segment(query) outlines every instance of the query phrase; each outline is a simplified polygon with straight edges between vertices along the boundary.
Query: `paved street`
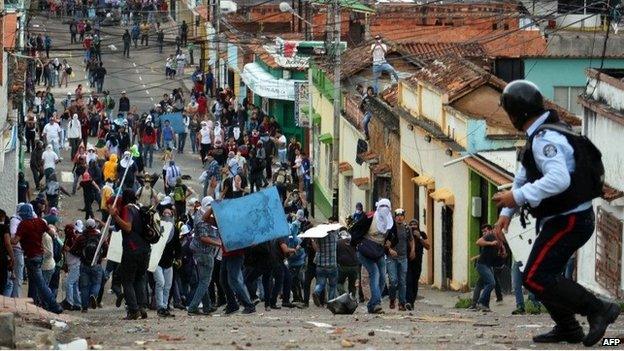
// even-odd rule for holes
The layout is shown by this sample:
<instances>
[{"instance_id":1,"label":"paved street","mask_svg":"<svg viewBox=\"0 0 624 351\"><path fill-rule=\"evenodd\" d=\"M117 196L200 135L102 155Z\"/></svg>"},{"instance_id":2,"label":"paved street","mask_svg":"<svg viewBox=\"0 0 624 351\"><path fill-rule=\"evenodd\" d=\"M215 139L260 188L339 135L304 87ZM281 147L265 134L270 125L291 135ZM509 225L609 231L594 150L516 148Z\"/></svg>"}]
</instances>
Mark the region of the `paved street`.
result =
<instances>
[{"instance_id":1,"label":"paved street","mask_svg":"<svg viewBox=\"0 0 624 351\"><path fill-rule=\"evenodd\" d=\"M221 349L300 349L334 349L354 347L364 349L484 349L542 349L545 345L534 345L530 339L533 334L549 330L553 325L548 315L510 316L515 307L512 295L506 296L503 303L492 302L492 313L485 313L453 308L459 297L469 297L466 293L441 291L425 287L422 292L424 299L417 301L414 311L404 312L388 309L388 299L382 301L386 313L381 315L368 314L363 303L351 316L334 316L327 310L312 306L307 309L283 309L266 312L259 306L257 314L225 316L219 311L211 317L189 317L185 311L174 310L175 318L159 318L154 311L150 311L148 320L122 321L125 312L123 308L114 308L113 294L105 293L104 307L87 313L66 312L77 319L68 329L57 337L62 341L69 341L75 338L86 338L89 342L105 348L184 349L216 348ZM171 46L159 55L154 38L150 38L150 47L131 48L130 58L122 58L121 27L103 27L103 61L108 73L103 87L118 101L121 90L127 90L131 105L136 105L143 113L166 93L183 85L181 81L165 80L164 69L165 56L173 52ZM74 75L68 87L52 88L57 104L80 83L87 87L80 44L69 45L68 25L41 17L33 17L31 23L31 33L52 33L53 43L50 57L66 58L74 68ZM188 143L184 155L176 155L176 162L192 180L185 182L197 192L202 193L197 179L201 172L199 156L191 153ZM62 197L60 201L61 214L64 224L84 217L84 213L77 210L83 206L82 192L72 197ZM57 168L66 189L71 189L71 165L69 152L66 148L62 153L64 160ZM606 337L624 336L624 318L609 327ZM160 172L162 164L160 158L161 153L157 151L152 172ZM573 349L579 345L556 344L546 346L553 349ZM18 340L29 338L31 329L18 329ZM167 40L172 40L175 30L167 30ZM187 65L185 80L193 68ZM32 174L27 169L26 173L32 185ZM156 190L163 191L159 180ZM108 46L116 46L116 52ZM583 319L583 325L587 330L587 324Z\"/></svg>"}]
</instances>

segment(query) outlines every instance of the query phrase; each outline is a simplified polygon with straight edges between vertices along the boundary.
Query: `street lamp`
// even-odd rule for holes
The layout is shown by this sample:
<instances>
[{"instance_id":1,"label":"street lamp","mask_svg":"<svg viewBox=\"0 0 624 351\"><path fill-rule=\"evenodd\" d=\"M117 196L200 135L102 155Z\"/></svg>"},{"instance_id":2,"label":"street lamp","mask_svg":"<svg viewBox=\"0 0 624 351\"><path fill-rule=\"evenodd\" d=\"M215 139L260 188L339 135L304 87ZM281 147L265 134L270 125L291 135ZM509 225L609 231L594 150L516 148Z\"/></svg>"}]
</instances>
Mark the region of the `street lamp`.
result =
<instances>
[{"instance_id":1,"label":"street lamp","mask_svg":"<svg viewBox=\"0 0 624 351\"><path fill-rule=\"evenodd\" d=\"M313 24L309 21L308 21L294 11L294 10L289 3L285 2L280 2L279 7L280 11L284 13L290 13L304 22L310 26L310 32L311 38L309 39L313 39Z\"/></svg>"}]
</instances>

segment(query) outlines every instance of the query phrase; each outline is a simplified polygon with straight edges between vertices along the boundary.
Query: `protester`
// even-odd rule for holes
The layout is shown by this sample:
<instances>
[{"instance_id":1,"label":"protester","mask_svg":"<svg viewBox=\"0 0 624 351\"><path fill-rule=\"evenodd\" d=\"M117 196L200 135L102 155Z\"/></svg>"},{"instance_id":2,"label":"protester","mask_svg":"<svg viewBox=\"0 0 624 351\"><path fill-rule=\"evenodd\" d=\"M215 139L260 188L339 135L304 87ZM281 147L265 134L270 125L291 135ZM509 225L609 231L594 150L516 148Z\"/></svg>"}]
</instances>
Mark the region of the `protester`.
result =
<instances>
[{"instance_id":1,"label":"protester","mask_svg":"<svg viewBox=\"0 0 624 351\"><path fill-rule=\"evenodd\" d=\"M405 211L399 208L394 211L394 225L389 234L386 240L387 256L386 264L389 281L389 285L390 309L394 309L397 295L399 300L399 311L406 311L406 278L408 267L408 256L410 260L415 259L415 246L413 237L410 229L405 222Z\"/></svg>"},{"instance_id":2,"label":"protester","mask_svg":"<svg viewBox=\"0 0 624 351\"><path fill-rule=\"evenodd\" d=\"M426 233L420 231L418 219L412 219L409 224L414 243L415 243L415 254L413 258L409 260L406 282L406 304L405 306L407 310L412 310L415 302L418 297L422 297L418 294L419 288L419 281L422 269L422 260L425 249L430 250L430 245L427 239Z\"/></svg>"}]
</instances>

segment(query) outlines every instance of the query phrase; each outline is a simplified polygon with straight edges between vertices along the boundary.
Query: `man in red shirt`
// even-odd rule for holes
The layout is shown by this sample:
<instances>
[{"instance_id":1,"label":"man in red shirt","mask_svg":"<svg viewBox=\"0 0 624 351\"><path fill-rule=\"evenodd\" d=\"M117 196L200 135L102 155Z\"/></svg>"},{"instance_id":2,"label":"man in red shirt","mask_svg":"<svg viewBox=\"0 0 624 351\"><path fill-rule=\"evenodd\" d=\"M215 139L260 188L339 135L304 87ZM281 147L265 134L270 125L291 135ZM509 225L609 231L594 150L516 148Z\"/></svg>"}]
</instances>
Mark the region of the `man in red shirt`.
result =
<instances>
[{"instance_id":1,"label":"man in red shirt","mask_svg":"<svg viewBox=\"0 0 624 351\"><path fill-rule=\"evenodd\" d=\"M43 276L42 267L44 251L43 246L43 236L51 232L46 222L40 218L36 218L31 204L22 204L18 210L18 214L22 220L17 228L15 236L12 240L13 245L20 243L25 255L25 264L29 279L29 284L33 285L37 296L43 307L48 311L59 314L63 312L62 307L57 303L53 294Z\"/></svg>"}]
</instances>

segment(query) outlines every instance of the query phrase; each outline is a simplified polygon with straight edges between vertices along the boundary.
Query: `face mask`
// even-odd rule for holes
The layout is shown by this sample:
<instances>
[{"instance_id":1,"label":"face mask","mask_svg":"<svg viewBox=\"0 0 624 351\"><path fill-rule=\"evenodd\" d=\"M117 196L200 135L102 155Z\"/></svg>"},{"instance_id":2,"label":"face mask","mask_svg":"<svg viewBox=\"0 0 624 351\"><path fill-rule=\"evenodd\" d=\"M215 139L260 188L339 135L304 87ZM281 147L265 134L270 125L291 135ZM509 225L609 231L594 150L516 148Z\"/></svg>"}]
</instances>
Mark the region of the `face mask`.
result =
<instances>
[{"instance_id":1,"label":"face mask","mask_svg":"<svg viewBox=\"0 0 624 351\"><path fill-rule=\"evenodd\" d=\"M165 215L167 216L163 216L162 220L166 222L172 222L173 220L172 216L171 216Z\"/></svg>"}]
</instances>

